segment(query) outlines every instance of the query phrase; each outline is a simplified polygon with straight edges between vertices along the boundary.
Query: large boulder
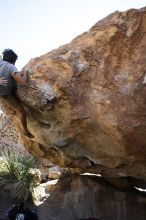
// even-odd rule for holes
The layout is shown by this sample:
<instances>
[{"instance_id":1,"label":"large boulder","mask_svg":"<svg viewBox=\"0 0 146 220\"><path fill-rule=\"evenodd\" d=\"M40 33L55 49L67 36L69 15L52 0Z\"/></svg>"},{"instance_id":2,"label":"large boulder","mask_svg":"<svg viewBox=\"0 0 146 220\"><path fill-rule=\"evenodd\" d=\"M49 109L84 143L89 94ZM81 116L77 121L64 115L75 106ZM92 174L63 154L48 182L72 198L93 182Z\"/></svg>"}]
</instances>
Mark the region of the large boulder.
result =
<instances>
[{"instance_id":1,"label":"large boulder","mask_svg":"<svg viewBox=\"0 0 146 220\"><path fill-rule=\"evenodd\" d=\"M139 195L135 193L135 194L129 191L125 192L118 190L116 190L112 187L111 187L102 180L102 178L93 177L79 176L74 175L60 179L54 187L47 191L48 197L43 203L38 206L38 215L40 220L74 220L90 220L94 219L101 220L146 220L146 210L145 212L146 204L146 198Z\"/></svg>"},{"instance_id":2,"label":"large boulder","mask_svg":"<svg viewBox=\"0 0 146 220\"><path fill-rule=\"evenodd\" d=\"M134 9L123 12L116 12L108 16L94 25L89 31L84 33L76 38L70 43L39 57L32 59L22 70L23 74L29 73L30 77L28 85L19 87L18 94L26 109L28 118L28 125L31 132L35 135L35 139L30 139L22 135L23 141L28 151L40 157L48 159L54 164L64 167L75 167L85 171L95 172L107 177L129 176L139 178L145 180L146 176L146 140L145 136L146 132L146 30L146 7L139 10Z\"/></svg>"}]
</instances>

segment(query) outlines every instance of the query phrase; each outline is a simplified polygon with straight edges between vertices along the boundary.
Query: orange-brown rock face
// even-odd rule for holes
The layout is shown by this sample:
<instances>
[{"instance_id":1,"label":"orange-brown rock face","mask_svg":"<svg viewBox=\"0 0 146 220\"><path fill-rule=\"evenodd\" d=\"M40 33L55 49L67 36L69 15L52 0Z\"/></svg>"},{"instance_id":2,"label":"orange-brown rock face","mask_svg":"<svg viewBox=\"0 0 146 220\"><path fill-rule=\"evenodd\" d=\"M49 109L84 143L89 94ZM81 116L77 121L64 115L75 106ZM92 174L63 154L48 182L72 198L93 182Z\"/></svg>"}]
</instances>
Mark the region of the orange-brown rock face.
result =
<instances>
[{"instance_id":1,"label":"orange-brown rock face","mask_svg":"<svg viewBox=\"0 0 146 220\"><path fill-rule=\"evenodd\" d=\"M38 215L39 219L48 220L63 220L110 220L146 220L146 198L141 196L140 194L129 192L124 192L119 190L115 190L114 188L109 186L99 178L94 178L83 176L68 176L59 180L55 186L51 190L51 187L46 188L46 190L49 195L47 199L42 204L38 206Z\"/></svg>"},{"instance_id":2,"label":"orange-brown rock face","mask_svg":"<svg viewBox=\"0 0 146 220\"><path fill-rule=\"evenodd\" d=\"M139 10L131 10L124 12L116 12L110 15L93 26L88 32L84 33L76 38L69 44L65 45L42 56L31 60L23 69L24 74L28 71L30 75L30 79L28 87L20 87L18 92L20 98L26 106L28 117L29 130L35 135L34 139L23 138L26 148L40 157L48 158L54 163L63 167L70 167L85 168L86 171L92 171L101 173L106 176L131 176L135 177L146 178L146 71L146 8Z\"/></svg>"}]
</instances>

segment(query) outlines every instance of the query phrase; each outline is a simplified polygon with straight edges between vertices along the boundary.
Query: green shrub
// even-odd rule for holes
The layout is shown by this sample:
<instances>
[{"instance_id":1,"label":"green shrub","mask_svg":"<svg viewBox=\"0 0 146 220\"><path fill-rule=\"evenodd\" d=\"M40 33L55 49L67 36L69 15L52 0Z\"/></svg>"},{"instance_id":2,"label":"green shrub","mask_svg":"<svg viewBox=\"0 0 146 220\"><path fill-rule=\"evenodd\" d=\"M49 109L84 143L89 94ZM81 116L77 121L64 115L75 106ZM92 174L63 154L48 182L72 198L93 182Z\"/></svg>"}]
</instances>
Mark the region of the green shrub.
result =
<instances>
[{"instance_id":1,"label":"green shrub","mask_svg":"<svg viewBox=\"0 0 146 220\"><path fill-rule=\"evenodd\" d=\"M29 169L32 168L36 167L36 161L33 157L29 156L24 155L26 154L21 153L17 153L4 150L0 152L1 157L0 162L0 188L4 188L3 189L8 191L10 196L16 200L21 201L27 201L30 197L31 199L30 187L31 183L31 179L29 175Z\"/></svg>"}]
</instances>

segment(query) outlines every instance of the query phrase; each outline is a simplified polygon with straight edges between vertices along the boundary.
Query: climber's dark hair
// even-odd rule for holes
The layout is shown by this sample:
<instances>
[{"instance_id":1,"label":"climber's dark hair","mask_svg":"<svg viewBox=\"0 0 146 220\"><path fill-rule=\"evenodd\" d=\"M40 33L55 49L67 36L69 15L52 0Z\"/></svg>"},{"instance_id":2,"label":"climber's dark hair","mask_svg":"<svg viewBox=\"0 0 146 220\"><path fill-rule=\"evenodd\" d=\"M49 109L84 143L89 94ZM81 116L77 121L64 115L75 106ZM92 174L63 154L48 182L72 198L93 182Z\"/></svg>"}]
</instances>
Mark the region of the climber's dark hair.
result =
<instances>
[{"instance_id":1,"label":"climber's dark hair","mask_svg":"<svg viewBox=\"0 0 146 220\"><path fill-rule=\"evenodd\" d=\"M11 49L6 49L2 52L3 56L3 60L8 62L12 64L15 63L18 57L16 53Z\"/></svg>"}]
</instances>

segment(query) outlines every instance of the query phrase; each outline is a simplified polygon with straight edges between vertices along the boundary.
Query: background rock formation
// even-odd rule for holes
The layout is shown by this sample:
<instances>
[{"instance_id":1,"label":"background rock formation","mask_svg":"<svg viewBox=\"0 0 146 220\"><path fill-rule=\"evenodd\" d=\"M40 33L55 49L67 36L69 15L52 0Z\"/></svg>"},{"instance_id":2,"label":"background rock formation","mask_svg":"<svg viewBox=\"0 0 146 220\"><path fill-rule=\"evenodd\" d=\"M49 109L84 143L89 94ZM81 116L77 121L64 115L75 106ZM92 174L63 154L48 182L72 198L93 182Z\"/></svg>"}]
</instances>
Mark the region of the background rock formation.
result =
<instances>
[{"instance_id":1,"label":"background rock formation","mask_svg":"<svg viewBox=\"0 0 146 220\"><path fill-rule=\"evenodd\" d=\"M7 115L3 114L2 110L1 112L0 110L0 150L8 149L16 151L21 152L28 154L23 146L20 135L18 132L18 131L14 125L12 119Z\"/></svg>"},{"instance_id":2,"label":"background rock formation","mask_svg":"<svg viewBox=\"0 0 146 220\"><path fill-rule=\"evenodd\" d=\"M30 79L27 87L19 87L18 95L24 104L27 111L29 128L35 136L34 140L23 137L24 144L28 151L40 157L46 158L54 164L64 167L75 167L79 168L83 171L98 173L107 178L112 177L123 177L130 176L145 181L146 175L146 139L145 137L146 131L146 29L146 7L139 10L134 9L124 12L116 12L95 24L88 32L84 33L76 38L70 43L39 57L32 59L22 70L24 74L28 71Z\"/></svg>"}]
</instances>

